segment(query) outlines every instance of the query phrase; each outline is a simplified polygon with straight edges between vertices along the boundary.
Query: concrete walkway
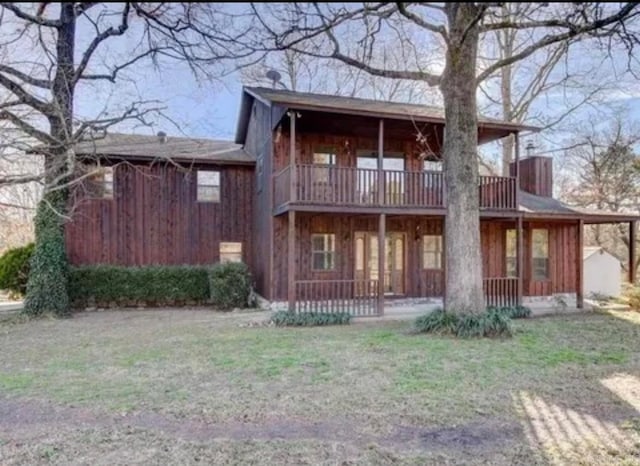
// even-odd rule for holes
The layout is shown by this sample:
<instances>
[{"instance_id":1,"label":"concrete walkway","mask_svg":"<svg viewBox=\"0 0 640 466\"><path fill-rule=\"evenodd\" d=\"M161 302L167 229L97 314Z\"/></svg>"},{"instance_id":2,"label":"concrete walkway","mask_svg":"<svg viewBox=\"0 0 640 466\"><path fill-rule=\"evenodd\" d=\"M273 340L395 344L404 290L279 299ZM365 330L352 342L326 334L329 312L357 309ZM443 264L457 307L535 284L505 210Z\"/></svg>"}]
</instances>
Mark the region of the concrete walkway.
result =
<instances>
[{"instance_id":1,"label":"concrete walkway","mask_svg":"<svg viewBox=\"0 0 640 466\"><path fill-rule=\"evenodd\" d=\"M22 310L23 306L23 301L0 301L0 315L8 314L17 312Z\"/></svg>"}]
</instances>

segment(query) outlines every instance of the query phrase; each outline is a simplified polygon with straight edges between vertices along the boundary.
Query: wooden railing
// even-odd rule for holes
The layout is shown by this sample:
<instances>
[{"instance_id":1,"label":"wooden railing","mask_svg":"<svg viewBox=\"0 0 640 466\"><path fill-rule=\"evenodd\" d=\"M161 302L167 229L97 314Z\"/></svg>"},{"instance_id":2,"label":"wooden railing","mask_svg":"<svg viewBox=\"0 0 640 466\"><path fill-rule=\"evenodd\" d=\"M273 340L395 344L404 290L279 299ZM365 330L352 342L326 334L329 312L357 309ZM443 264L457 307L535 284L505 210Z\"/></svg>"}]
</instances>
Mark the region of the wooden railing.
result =
<instances>
[{"instance_id":1,"label":"wooden railing","mask_svg":"<svg viewBox=\"0 0 640 466\"><path fill-rule=\"evenodd\" d=\"M432 171L416 171L384 170L382 183L383 195L379 200L379 173L377 169L299 164L295 166L294 186L291 191L292 170L289 166L274 176L274 199L276 208L292 201L299 204L311 204L349 206L384 206L400 208L444 208L446 204L444 178L442 172ZM481 208L495 210L516 209L516 184L515 177L481 176L479 190Z\"/></svg>"},{"instance_id":2,"label":"wooden railing","mask_svg":"<svg viewBox=\"0 0 640 466\"><path fill-rule=\"evenodd\" d=\"M496 306L500 307L505 306L514 306L518 304L518 278L485 278L483 282L485 298L487 306Z\"/></svg>"},{"instance_id":3,"label":"wooden railing","mask_svg":"<svg viewBox=\"0 0 640 466\"><path fill-rule=\"evenodd\" d=\"M516 177L480 176L480 208L495 210L499 210L516 209Z\"/></svg>"},{"instance_id":4,"label":"wooden railing","mask_svg":"<svg viewBox=\"0 0 640 466\"><path fill-rule=\"evenodd\" d=\"M295 312L316 312L320 313L341 312L347 312L354 316L374 316L378 314L377 308L378 280L301 280L295 282Z\"/></svg>"}]
</instances>

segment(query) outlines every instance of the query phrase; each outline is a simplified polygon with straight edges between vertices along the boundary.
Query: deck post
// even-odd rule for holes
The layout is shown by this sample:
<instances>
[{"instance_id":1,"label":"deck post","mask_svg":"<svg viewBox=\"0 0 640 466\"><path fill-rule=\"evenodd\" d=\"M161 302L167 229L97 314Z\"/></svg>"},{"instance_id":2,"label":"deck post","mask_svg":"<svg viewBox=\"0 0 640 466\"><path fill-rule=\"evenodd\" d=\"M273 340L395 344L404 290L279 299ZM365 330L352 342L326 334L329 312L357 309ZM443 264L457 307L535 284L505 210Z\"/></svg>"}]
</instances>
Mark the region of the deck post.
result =
<instances>
[{"instance_id":1,"label":"deck post","mask_svg":"<svg viewBox=\"0 0 640 466\"><path fill-rule=\"evenodd\" d=\"M629 223L629 266L628 275L630 284L635 284L636 278L636 232L637 224L634 220Z\"/></svg>"},{"instance_id":2,"label":"deck post","mask_svg":"<svg viewBox=\"0 0 640 466\"><path fill-rule=\"evenodd\" d=\"M523 284L524 266L524 252L523 229L523 217L518 215L516 223L516 249L517 247L516 256L516 271L518 280L517 289L517 305L523 305L523 291L524 282Z\"/></svg>"},{"instance_id":3,"label":"deck post","mask_svg":"<svg viewBox=\"0 0 640 466\"><path fill-rule=\"evenodd\" d=\"M290 202L296 202L296 184L297 172L295 168L296 139L296 114L295 110L289 110L288 114L290 119L290 147L289 151L290 181L290 193L289 198Z\"/></svg>"},{"instance_id":4,"label":"deck post","mask_svg":"<svg viewBox=\"0 0 640 466\"><path fill-rule=\"evenodd\" d=\"M384 313L384 287L385 265L385 256L386 254L385 249L386 243L385 239L386 235L386 214L380 214L379 217L378 242L378 296L377 305L378 315L382 316Z\"/></svg>"},{"instance_id":5,"label":"deck post","mask_svg":"<svg viewBox=\"0 0 640 466\"><path fill-rule=\"evenodd\" d=\"M287 265L288 281L287 289L288 291L288 310L291 312L295 311L295 303L296 299L295 286L295 243L296 239L295 234L295 210L289 210L288 215L288 238L287 236L288 244L288 267Z\"/></svg>"},{"instance_id":6,"label":"deck post","mask_svg":"<svg viewBox=\"0 0 640 466\"><path fill-rule=\"evenodd\" d=\"M385 182L383 169L384 147L384 120L380 118L379 123L378 143L377 166L377 170L378 184L377 182L378 196L377 201L380 206L384 205L385 200L384 198Z\"/></svg>"},{"instance_id":7,"label":"deck post","mask_svg":"<svg viewBox=\"0 0 640 466\"><path fill-rule=\"evenodd\" d=\"M576 285L576 307L581 309L584 307L583 286L583 253L584 231L584 220L578 220L578 231L576 245Z\"/></svg>"},{"instance_id":8,"label":"deck post","mask_svg":"<svg viewBox=\"0 0 640 466\"><path fill-rule=\"evenodd\" d=\"M515 209L519 211L520 201L520 169L519 165L520 159L520 146L519 133L515 131L514 136L514 158L515 162L514 165L515 187Z\"/></svg>"},{"instance_id":9,"label":"deck post","mask_svg":"<svg viewBox=\"0 0 640 466\"><path fill-rule=\"evenodd\" d=\"M378 241L378 296L377 305L378 315L383 315L384 311L384 286L386 231L386 214L380 214L379 218ZM383 168L384 148L384 120L380 118L379 122L378 145L377 170L378 184L378 205L383 206L385 201L384 196L385 184Z\"/></svg>"}]
</instances>

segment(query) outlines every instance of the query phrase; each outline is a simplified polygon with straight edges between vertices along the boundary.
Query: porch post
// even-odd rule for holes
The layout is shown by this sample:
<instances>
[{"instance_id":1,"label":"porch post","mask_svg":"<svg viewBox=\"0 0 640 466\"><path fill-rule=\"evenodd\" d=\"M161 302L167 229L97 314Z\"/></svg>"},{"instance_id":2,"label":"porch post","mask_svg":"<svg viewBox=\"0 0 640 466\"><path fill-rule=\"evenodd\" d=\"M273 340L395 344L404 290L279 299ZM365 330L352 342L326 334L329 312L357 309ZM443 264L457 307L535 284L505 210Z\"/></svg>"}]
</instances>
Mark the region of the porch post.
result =
<instances>
[{"instance_id":1,"label":"porch post","mask_svg":"<svg viewBox=\"0 0 640 466\"><path fill-rule=\"evenodd\" d=\"M634 285L636 278L636 232L637 224L634 220L629 223L629 267L628 272L629 282Z\"/></svg>"},{"instance_id":2,"label":"porch post","mask_svg":"<svg viewBox=\"0 0 640 466\"><path fill-rule=\"evenodd\" d=\"M295 210L289 210L288 215L288 234L287 238L288 242L288 264L287 268L288 276L288 283L287 287L288 293L288 308L292 313L295 309L295 302L296 298L295 289L295 219Z\"/></svg>"},{"instance_id":3,"label":"porch post","mask_svg":"<svg viewBox=\"0 0 640 466\"><path fill-rule=\"evenodd\" d=\"M516 223L516 249L517 247L516 256L516 270L518 282L517 287L517 305L523 305L523 291L524 260L523 222L522 216L518 216Z\"/></svg>"},{"instance_id":4,"label":"porch post","mask_svg":"<svg viewBox=\"0 0 640 466\"><path fill-rule=\"evenodd\" d=\"M514 148L515 152L514 157L515 161L514 165L515 187L515 209L519 211L520 201L520 171L519 167L520 153L520 148L519 133L515 131L514 136Z\"/></svg>"},{"instance_id":5,"label":"porch post","mask_svg":"<svg viewBox=\"0 0 640 466\"><path fill-rule=\"evenodd\" d=\"M377 300L378 315L383 315L384 311L384 279L385 259L386 215L382 212L379 216L378 243L378 302ZM379 119L378 149L377 166L378 186L378 204L382 207L384 203L384 194L385 184L383 168L384 144L384 119Z\"/></svg>"},{"instance_id":6,"label":"porch post","mask_svg":"<svg viewBox=\"0 0 640 466\"><path fill-rule=\"evenodd\" d=\"M580 309L584 307L583 286L583 259L584 225L584 220L580 219L578 223L578 237L576 243L576 282L576 306Z\"/></svg>"},{"instance_id":7,"label":"porch post","mask_svg":"<svg viewBox=\"0 0 640 466\"><path fill-rule=\"evenodd\" d=\"M297 171L295 168L296 138L296 114L295 110L289 110L288 114L290 119L290 151L289 155L290 177L290 197L289 195L290 202L296 202L296 185Z\"/></svg>"}]
</instances>

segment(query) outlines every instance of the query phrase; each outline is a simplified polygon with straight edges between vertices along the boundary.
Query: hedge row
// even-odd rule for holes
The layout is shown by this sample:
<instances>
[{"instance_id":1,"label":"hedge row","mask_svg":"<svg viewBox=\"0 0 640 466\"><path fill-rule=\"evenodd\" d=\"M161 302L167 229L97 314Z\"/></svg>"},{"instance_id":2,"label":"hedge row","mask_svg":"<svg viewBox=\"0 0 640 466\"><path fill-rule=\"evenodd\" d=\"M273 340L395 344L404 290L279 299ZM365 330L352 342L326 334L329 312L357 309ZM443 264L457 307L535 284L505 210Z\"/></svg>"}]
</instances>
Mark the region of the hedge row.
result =
<instances>
[{"instance_id":1,"label":"hedge row","mask_svg":"<svg viewBox=\"0 0 640 466\"><path fill-rule=\"evenodd\" d=\"M221 309L231 309L235 307L247 307L250 303L252 292L250 275L245 264L237 263L225 263L212 266L153 266L131 267L104 265L72 267L70 271L69 284L69 295L74 307L78 308L90 306L107 307L112 305L121 306L170 306L210 304Z\"/></svg>"}]
</instances>

